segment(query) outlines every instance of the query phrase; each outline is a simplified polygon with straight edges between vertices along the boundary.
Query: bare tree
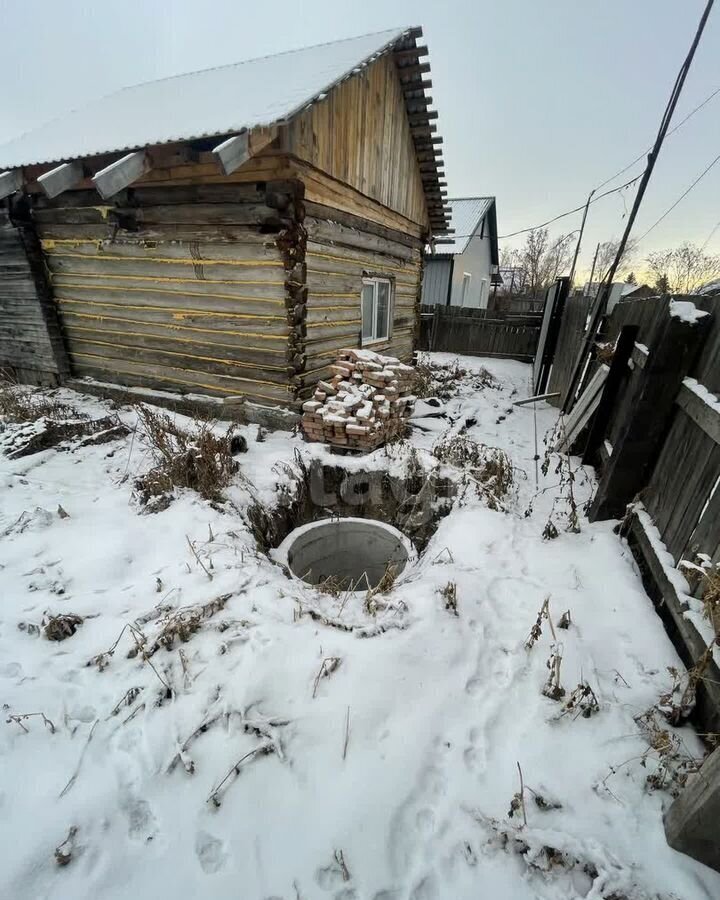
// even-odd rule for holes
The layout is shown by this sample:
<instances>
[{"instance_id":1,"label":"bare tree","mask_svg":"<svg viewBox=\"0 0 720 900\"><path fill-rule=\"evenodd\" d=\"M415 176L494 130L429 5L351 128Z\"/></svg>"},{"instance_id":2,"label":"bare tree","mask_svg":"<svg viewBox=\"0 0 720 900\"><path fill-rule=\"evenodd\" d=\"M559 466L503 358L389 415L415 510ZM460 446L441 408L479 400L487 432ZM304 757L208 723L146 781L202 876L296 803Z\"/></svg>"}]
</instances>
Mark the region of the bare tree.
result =
<instances>
[{"instance_id":1,"label":"bare tree","mask_svg":"<svg viewBox=\"0 0 720 900\"><path fill-rule=\"evenodd\" d=\"M570 268L573 255L573 234L562 234L556 239L552 241L547 228L538 228L530 231L520 252L520 263L527 273L527 289L530 296L539 297L545 289Z\"/></svg>"},{"instance_id":2,"label":"bare tree","mask_svg":"<svg viewBox=\"0 0 720 900\"><path fill-rule=\"evenodd\" d=\"M595 280L599 282L603 280L607 275L619 249L619 240L613 239L600 244L596 264L596 275ZM629 240L621 257L615 276L619 278L628 272L632 265L637 249L637 242Z\"/></svg>"},{"instance_id":3,"label":"bare tree","mask_svg":"<svg viewBox=\"0 0 720 900\"><path fill-rule=\"evenodd\" d=\"M654 280L654 286L659 292L668 293L690 294L695 292L707 282L720 277L720 256L705 254L702 249L690 242L685 242L676 248L669 250L654 251L648 254L646 261L650 272Z\"/></svg>"}]
</instances>

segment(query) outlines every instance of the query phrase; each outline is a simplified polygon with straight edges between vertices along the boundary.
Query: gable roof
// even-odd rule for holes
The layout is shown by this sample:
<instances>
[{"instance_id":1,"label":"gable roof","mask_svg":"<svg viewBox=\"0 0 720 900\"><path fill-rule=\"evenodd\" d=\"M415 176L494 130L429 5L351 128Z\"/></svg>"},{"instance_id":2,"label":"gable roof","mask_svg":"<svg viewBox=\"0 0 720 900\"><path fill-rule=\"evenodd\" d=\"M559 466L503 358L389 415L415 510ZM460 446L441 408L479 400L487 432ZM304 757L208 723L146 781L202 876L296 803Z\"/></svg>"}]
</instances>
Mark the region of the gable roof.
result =
<instances>
[{"instance_id":1,"label":"gable roof","mask_svg":"<svg viewBox=\"0 0 720 900\"><path fill-rule=\"evenodd\" d=\"M404 65L417 69L418 57L427 54L427 48L416 47L415 38L423 33L421 27L393 29L148 82L125 88L59 117L0 146L0 171L36 164L56 163L113 152L125 152L147 146L228 135L257 127L284 123L310 105L323 99L329 90L387 52L400 51L405 60L396 59L409 115L426 120L428 110L418 72L406 80L402 74ZM425 192L429 200L439 200L439 171L433 171ZM439 211L430 217L440 223Z\"/></svg>"},{"instance_id":2,"label":"gable roof","mask_svg":"<svg viewBox=\"0 0 720 900\"><path fill-rule=\"evenodd\" d=\"M451 214L450 228L455 230L453 239L446 243L438 244L435 249L433 256L450 256L462 254L467 248L472 237L480 227L484 219L488 218L487 233L493 243L493 263L498 265L497 233L495 197L482 197L454 198L447 201Z\"/></svg>"}]
</instances>

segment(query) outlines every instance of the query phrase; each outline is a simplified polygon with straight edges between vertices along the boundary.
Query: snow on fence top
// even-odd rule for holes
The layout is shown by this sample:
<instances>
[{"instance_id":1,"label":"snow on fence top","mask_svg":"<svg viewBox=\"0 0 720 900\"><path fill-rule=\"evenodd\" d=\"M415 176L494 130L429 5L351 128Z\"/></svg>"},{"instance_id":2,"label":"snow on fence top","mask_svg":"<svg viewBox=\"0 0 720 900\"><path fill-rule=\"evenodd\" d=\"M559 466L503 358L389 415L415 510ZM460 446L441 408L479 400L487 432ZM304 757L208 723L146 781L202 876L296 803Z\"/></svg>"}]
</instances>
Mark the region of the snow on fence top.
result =
<instances>
[{"instance_id":1,"label":"snow on fence top","mask_svg":"<svg viewBox=\"0 0 720 900\"><path fill-rule=\"evenodd\" d=\"M41 163L54 162L153 145L220 135L287 120L356 70L393 47L411 29L393 29L158 80L125 88L57 118L0 146L0 170Z\"/></svg>"}]
</instances>

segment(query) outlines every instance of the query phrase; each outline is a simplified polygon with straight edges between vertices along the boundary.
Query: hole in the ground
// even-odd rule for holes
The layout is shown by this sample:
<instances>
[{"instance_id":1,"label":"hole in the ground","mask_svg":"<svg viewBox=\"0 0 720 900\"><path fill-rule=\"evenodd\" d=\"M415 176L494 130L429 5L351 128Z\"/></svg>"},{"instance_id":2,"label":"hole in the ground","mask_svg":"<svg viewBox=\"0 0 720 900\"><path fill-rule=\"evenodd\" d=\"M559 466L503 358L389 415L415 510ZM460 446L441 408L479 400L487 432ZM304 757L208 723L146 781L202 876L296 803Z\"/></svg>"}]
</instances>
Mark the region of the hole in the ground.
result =
<instances>
[{"instance_id":1,"label":"hole in the ground","mask_svg":"<svg viewBox=\"0 0 720 900\"><path fill-rule=\"evenodd\" d=\"M408 538L419 552L423 550L436 530L441 519L450 512L458 487L452 479L439 476L436 470L426 471L419 465L410 468L404 477L380 469L351 471L340 465L328 465L314 459L307 467L300 463L286 471L296 483L292 489L280 492L278 505L273 507L259 503L249 508L249 521L259 546L265 552L279 547L291 531L305 524L338 516L376 520L391 525Z\"/></svg>"},{"instance_id":2,"label":"hole in the ground","mask_svg":"<svg viewBox=\"0 0 720 900\"><path fill-rule=\"evenodd\" d=\"M273 555L293 573L307 583L315 585L330 581L344 589L366 590L376 587L390 570L396 578L414 557L414 550L410 542L396 529L382 522L360 518L331 518L307 524L291 532Z\"/></svg>"}]
</instances>

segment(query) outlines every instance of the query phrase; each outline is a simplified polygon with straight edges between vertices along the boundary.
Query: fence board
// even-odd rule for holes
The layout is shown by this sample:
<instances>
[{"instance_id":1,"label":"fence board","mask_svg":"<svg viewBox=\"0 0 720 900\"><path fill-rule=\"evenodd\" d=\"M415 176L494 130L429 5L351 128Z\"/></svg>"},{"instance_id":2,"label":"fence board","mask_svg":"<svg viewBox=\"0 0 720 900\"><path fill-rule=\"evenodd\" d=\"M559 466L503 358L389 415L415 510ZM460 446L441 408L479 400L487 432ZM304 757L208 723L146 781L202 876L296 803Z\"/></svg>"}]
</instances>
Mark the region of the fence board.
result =
<instances>
[{"instance_id":1,"label":"fence board","mask_svg":"<svg viewBox=\"0 0 720 900\"><path fill-rule=\"evenodd\" d=\"M540 316L531 314L513 315L504 315L496 311L447 306L422 305L421 312L420 349L484 356L518 359L529 362L534 356L540 325Z\"/></svg>"},{"instance_id":2,"label":"fence board","mask_svg":"<svg viewBox=\"0 0 720 900\"><path fill-rule=\"evenodd\" d=\"M572 296L567 299L562 319L548 386L548 392L559 392L560 396L548 401L554 405L560 406L568 385L577 356L580 344L584 336L586 322L589 309L589 299L581 296Z\"/></svg>"}]
</instances>

